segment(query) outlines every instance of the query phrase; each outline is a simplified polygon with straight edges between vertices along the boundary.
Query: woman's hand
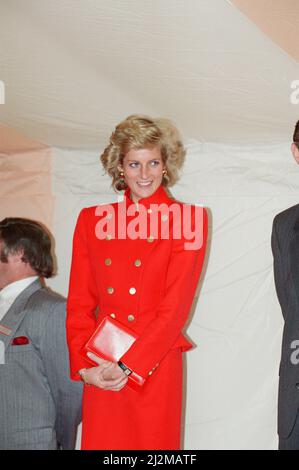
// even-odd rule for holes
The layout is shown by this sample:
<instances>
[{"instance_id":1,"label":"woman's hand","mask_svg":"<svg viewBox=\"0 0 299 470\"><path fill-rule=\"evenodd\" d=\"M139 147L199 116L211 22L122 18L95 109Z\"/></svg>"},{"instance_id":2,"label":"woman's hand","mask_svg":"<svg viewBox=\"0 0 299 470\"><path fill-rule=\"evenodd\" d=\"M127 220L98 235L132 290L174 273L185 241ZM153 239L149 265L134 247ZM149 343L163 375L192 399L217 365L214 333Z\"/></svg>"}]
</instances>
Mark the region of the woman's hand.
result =
<instances>
[{"instance_id":1,"label":"woman's hand","mask_svg":"<svg viewBox=\"0 0 299 470\"><path fill-rule=\"evenodd\" d=\"M126 384L128 380L127 376L117 364L113 362L106 361L98 357L91 353L88 353L88 356L95 362L99 364L98 366L89 368L84 371L84 381L88 384L96 386L105 390L116 391L120 391Z\"/></svg>"}]
</instances>

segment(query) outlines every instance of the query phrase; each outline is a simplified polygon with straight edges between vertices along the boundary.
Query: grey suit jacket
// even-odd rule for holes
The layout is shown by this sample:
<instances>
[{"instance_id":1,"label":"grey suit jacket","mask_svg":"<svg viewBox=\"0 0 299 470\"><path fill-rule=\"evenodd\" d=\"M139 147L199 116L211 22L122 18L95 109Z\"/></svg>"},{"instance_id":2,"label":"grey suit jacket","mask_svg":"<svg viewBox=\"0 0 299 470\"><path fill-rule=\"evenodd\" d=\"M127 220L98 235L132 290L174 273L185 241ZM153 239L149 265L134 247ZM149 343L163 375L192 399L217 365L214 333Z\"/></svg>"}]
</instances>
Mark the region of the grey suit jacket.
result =
<instances>
[{"instance_id":1,"label":"grey suit jacket","mask_svg":"<svg viewBox=\"0 0 299 470\"><path fill-rule=\"evenodd\" d=\"M298 349L299 335L299 204L284 211L276 216L273 223L272 236L272 248L274 259L274 272L276 289L285 323L283 332L282 351L280 367L279 393L278 400L278 433L281 438L287 438L291 433L294 426L299 406L299 367L298 360L299 354L295 354Z\"/></svg>"},{"instance_id":2,"label":"grey suit jacket","mask_svg":"<svg viewBox=\"0 0 299 470\"><path fill-rule=\"evenodd\" d=\"M9 310L1 321L0 340L5 344L5 363L0 365L0 449L32 449L36 450L55 449L73 449L75 445L77 427L81 419L82 383L70 381L69 363L65 329L66 308L64 298L44 287L37 280L27 287L16 299ZM22 336L28 338L29 343L22 345L12 345L12 339Z\"/></svg>"}]
</instances>

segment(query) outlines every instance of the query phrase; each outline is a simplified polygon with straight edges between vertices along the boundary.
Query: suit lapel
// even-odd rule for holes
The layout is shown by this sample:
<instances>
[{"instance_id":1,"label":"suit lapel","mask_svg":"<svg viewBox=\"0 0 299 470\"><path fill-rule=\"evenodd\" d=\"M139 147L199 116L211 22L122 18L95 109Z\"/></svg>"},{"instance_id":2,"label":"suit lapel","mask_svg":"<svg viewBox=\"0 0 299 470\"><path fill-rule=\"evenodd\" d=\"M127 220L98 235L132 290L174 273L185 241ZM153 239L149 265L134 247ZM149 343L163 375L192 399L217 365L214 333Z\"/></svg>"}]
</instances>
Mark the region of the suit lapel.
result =
<instances>
[{"instance_id":1,"label":"suit lapel","mask_svg":"<svg viewBox=\"0 0 299 470\"><path fill-rule=\"evenodd\" d=\"M1 321L0 339L4 344L6 350L11 341L14 336L17 329L24 317L26 313L26 305L31 295L42 287L39 279L30 284L23 292L22 291L19 295L15 300Z\"/></svg>"}]
</instances>

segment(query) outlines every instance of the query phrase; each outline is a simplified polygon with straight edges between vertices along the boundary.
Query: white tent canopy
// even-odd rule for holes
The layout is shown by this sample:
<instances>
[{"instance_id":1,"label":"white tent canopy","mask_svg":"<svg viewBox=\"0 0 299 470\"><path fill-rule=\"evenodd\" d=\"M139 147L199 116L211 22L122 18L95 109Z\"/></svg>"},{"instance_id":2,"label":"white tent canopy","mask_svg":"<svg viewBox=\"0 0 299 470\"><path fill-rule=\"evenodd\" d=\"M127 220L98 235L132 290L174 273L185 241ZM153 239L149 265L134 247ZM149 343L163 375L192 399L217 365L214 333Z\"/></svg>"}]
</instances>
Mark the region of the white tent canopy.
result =
<instances>
[{"instance_id":1,"label":"white tent canopy","mask_svg":"<svg viewBox=\"0 0 299 470\"><path fill-rule=\"evenodd\" d=\"M230 2L223 0L154 0L150 2L135 0L50 0L12 0L2 3L0 19L1 79L6 84L6 106L1 109L2 120L7 124L44 143L68 147L102 146L115 124L129 114L140 112L173 118L187 138L195 138L202 141L233 142L279 141L290 138L290 130L299 112L290 102L291 82L298 79L298 64L264 34ZM299 18L298 1L279 0L273 3L281 5L281 26L288 15Z\"/></svg>"}]
</instances>

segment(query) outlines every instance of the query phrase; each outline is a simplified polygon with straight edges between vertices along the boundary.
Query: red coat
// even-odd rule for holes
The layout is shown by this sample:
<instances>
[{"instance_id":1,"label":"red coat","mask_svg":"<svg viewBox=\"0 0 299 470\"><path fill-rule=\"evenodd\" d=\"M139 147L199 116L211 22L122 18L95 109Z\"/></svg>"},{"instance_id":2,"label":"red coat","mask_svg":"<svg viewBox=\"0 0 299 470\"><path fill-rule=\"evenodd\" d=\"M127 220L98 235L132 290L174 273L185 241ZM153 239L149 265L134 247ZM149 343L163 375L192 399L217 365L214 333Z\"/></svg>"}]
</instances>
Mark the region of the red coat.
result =
<instances>
[{"instance_id":1,"label":"red coat","mask_svg":"<svg viewBox=\"0 0 299 470\"><path fill-rule=\"evenodd\" d=\"M200 226L196 227L203 234L201 246L191 250L185 250L186 238L173 239L173 217L170 211L167 218L167 208L176 202L182 215L184 205L170 198L162 186L151 196L139 201L138 208L145 205L147 222L151 216L148 210L152 204L167 204L157 238L121 239L119 229L121 216L118 212L120 207L131 210L137 207L130 199L128 189L125 194L124 202L84 209L80 213L74 234L73 253L67 309L67 336L70 353L71 375L74 380L79 380L78 369L91 366L82 353L82 348L96 327L97 322L107 315L111 315L137 332L139 338L121 359L128 367L147 379L145 385L136 391L127 386L119 392L105 391L95 387L85 386L83 404L82 449L178 449L180 445L180 430L182 391L182 352L193 347L181 332L187 319L204 260L207 234L207 213L203 208ZM161 229L165 223L170 223L170 237L162 240ZM107 224L107 233L111 232L112 239L100 239L102 223ZM126 218L125 230L129 227L137 213ZM195 228L195 207L191 206L192 227ZM114 223L116 234L112 233ZM146 235L150 235L149 228Z\"/></svg>"}]
</instances>

